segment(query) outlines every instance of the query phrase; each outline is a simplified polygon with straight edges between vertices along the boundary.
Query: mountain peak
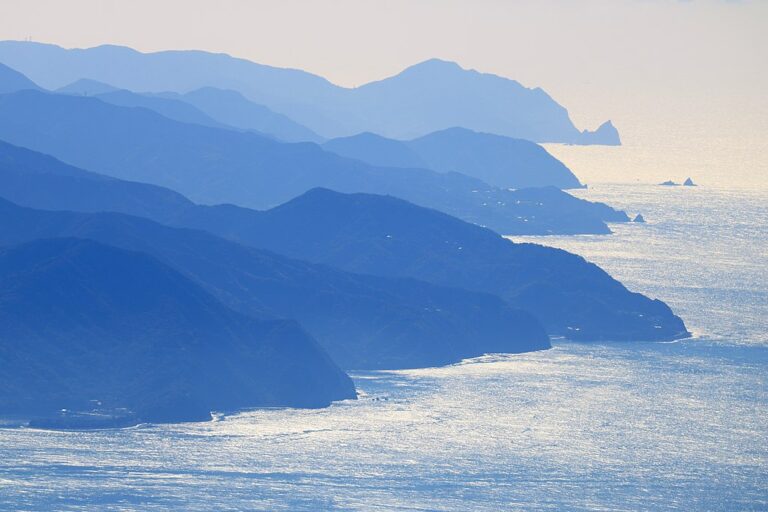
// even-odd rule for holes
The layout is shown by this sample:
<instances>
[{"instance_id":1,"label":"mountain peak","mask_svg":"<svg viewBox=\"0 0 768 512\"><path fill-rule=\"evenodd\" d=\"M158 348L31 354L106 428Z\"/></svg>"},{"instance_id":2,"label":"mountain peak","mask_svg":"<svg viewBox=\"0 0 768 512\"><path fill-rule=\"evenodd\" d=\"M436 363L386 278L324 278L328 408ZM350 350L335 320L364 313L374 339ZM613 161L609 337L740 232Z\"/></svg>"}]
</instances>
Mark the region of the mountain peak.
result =
<instances>
[{"instance_id":1,"label":"mountain peak","mask_svg":"<svg viewBox=\"0 0 768 512\"><path fill-rule=\"evenodd\" d=\"M399 74L400 75L425 72L430 73L442 72L443 73L457 72L467 71L456 62L444 60L437 58L431 58L408 67Z\"/></svg>"},{"instance_id":2,"label":"mountain peak","mask_svg":"<svg viewBox=\"0 0 768 512\"><path fill-rule=\"evenodd\" d=\"M457 68L462 69L460 65L454 61L447 60L438 58L431 58L416 64L411 67L420 66L429 66L451 68Z\"/></svg>"},{"instance_id":3,"label":"mountain peak","mask_svg":"<svg viewBox=\"0 0 768 512\"><path fill-rule=\"evenodd\" d=\"M137 55L143 53L130 47L120 45L110 44L103 44L97 46L81 49L84 51L100 52L112 54Z\"/></svg>"},{"instance_id":4,"label":"mountain peak","mask_svg":"<svg viewBox=\"0 0 768 512\"><path fill-rule=\"evenodd\" d=\"M425 137L441 134L446 135L460 136L481 133L471 129L458 126L454 126L435 131L431 133L424 136Z\"/></svg>"},{"instance_id":5,"label":"mountain peak","mask_svg":"<svg viewBox=\"0 0 768 512\"><path fill-rule=\"evenodd\" d=\"M109 84L95 80L86 78L82 78L56 90L57 93L83 95L94 95L118 91L122 89L120 89Z\"/></svg>"}]
</instances>

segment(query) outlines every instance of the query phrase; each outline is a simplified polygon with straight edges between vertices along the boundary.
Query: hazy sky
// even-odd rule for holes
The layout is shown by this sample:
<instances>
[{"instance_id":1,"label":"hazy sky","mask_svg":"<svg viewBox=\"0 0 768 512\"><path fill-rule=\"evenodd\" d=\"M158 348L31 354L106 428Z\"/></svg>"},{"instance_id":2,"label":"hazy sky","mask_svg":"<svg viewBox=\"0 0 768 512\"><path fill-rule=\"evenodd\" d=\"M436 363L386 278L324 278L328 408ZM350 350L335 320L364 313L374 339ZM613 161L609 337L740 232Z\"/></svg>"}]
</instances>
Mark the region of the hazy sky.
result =
<instances>
[{"instance_id":1,"label":"hazy sky","mask_svg":"<svg viewBox=\"0 0 768 512\"><path fill-rule=\"evenodd\" d=\"M690 134L726 130L756 137L758 143L768 137L768 1L564 0L348 0L326 1L274 0L0 0L0 38L51 42L67 47L86 47L106 43L124 44L144 51L191 48L220 51L271 65L300 68L323 75L338 84L352 86L393 74L408 65L432 57L454 60L467 67L512 77L529 86L541 86L568 108L578 127L591 129L607 118L613 119L627 141L648 139L662 127L680 133L690 130Z\"/></svg>"}]
</instances>

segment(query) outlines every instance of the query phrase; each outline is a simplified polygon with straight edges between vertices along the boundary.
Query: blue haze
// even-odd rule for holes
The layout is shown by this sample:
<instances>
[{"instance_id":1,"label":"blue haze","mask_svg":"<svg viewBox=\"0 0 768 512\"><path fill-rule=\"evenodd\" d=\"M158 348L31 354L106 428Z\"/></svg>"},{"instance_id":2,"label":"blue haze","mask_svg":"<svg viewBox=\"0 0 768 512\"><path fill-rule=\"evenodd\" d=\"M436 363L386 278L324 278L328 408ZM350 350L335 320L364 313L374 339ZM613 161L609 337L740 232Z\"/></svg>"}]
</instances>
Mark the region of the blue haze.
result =
<instances>
[{"instance_id":1,"label":"blue haze","mask_svg":"<svg viewBox=\"0 0 768 512\"><path fill-rule=\"evenodd\" d=\"M565 110L543 91L432 59L399 75L349 91L306 73L271 68L202 52L169 52L148 56L113 46L73 52L25 43L0 43L0 53L46 86L63 78L97 78L122 86L156 80L181 94L146 96L128 92L104 92L113 102L28 91L0 95L0 136L108 175L174 187L200 202L230 201L264 209L304 192L300 197L263 213L229 205L197 206L175 192L94 175L2 144L3 189L47 209L79 198L78 179L117 196L123 208L149 218L175 211L194 216L180 224L208 227L212 234L164 226L124 214L42 211L0 202L2 244L63 235L97 239L121 250L82 240L47 240L1 251L3 274L4 375L22 372L35 386L11 377L2 397L12 404L38 385L69 391L69 380L92 376L85 363L60 383L45 377L66 373L68 358L49 357L40 370L26 366L45 344L101 357L101 350L82 350L69 339L104 344L104 336L82 334L111 316L98 310L115 296L132 308L108 307L132 344L134 335L161 349L179 346L162 357L174 362L197 339L223 341L234 368L247 360L252 322L234 311L298 318L344 369L368 368L351 374L361 399L341 401L324 410L262 409L216 416L216 422L138 426L115 431L63 432L0 428L0 509L206 510L211 509L361 510L652 509L766 509L768 370L768 260L766 194L684 187L602 186L574 193L644 215L646 224L626 223L627 215L600 203L579 200L554 187L510 192L455 173L377 167L331 155L313 144L291 144L218 126L209 110L178 101L213 65L226 84L330 137L370 129L400 139L455 125L543 141L620 144L617 130L607 122L594 134L578 132ZM604 296L615 321L580 298L605 284L627 296L623 287L570 254L575 270L561 280L562 265L542 265L535 255L565 252L520 245L546 276L522 302L539 299L541 321L553 332L581 331L583 339L616 339L569 321L552 329L558 295L578 291L559 306L585 321L585 311L627 334L629 342L580 344L555 338L553 350L515 355L508 342L548 342L537 320L494 297L437 287L456 284L464 267L480 270L461 285L495 293L508 279L540 277L528 267L497 271L495 251L477 251L478 247L512 247L493 233L393 198L308 189L320 185L352 192L390 192L508 233L599 233L575 237L519 238L565 248L600 264L633 289L665 300L684 318L695 337L678 342L643 344L622 319L636 317L643 328L664 329L654 317ZM257 378L306 375L288 353L314 343L302 330L289 332L296 345L265 336L261 343L280 356L245 376ZM239 384L220 381L233 398L219 405L227 411L249 405L302 405L301 400L260 394L276 385L253 382L253 398L242 404ZM308 364L337 384L310 406L353 393L349 379L317 348ZM185 373L179 381L163 380L183 399L194 381L204 397L184 419L206 418L214 404L207 381ZM115 368L140 369L143 386L182 366L151 359L151 374L117 354L106 357ZM8 68L0 67L2 93L36 86ZM437 163L419 154L426 167L478 173L457 155ZM279 219L283 240L263 237L254 229L262 218ZM204 357L212 344L204 344L193 364L214 375L223 364ZM670 339L688 331L665 304L653 304L672 321ZM152 304L159 296L179 314L165 319ZM129 275L141 274L169 292L165 298ZM502 352L438 368L422 368L496 350ZM186 319L201 319L200 335L187 336L178 326L195 325ZM92 401L91 386L83 385L74 407ZM100 197L81 200L85 210L110 201ZM27 190L34 180L68 186ZM57 172L25 175L41 162ZM145 293L133 301L120 291L137 287ZM110 373L115 394L130 387ZM250 79L248 90L230 82L242 76ZM374 263L386 250L389 268ZM134 307L152 314L126 317ZM315 262L290 260L264 249ZM148 421L175 420L145 413ZM139 249L157 260L123 249Z\"/></svg>"},{"instance_id":2,"label":"blue haze","mask_svg":"<svg viewBox=\"0 0 768 512\"><path fill-rule=\"evenodd\" d=\"M526 234L557 233L608 233L605 221L621 219L628 220L624 214L601 205L578 201L559 189L511 191L489 185L480 180L457 173L441 173L426 169L408 169L376 167L330 153L311 143L283 143L255 134L174 121L147 109L121 107L105 103L95 98L50 94L23 89L13 94L0 95L0 139L54 156L68 163L114 177L169 187L198 202L210 204L229 203L252 208L266 208L280 204L312 188L323 187L343 192L368 192L393 195L505 233Z\"/></svg>"},{"instance_id":3,"label":"blue haze","mask_svg":"<svg viewBox=\"0 0 768 512\"><path fill-rule=\"evenodd\" d=\"M487 357L444 368L353 374L356 386L365 393L358 402L344 402L319 411L280 410L249 412L211 423L153 426L106 432L58 432L11 429L0 430L0 508L36 510L71 510L98 505L101 510L245 510L457 510L760 510L768 507L765 483L768 472L768 352L765 319L768 315L768 233L764 222L768 200L765 193L600 185L580 194L645 214L647 225L617 224L614 235L535 238L585 254L632 287L667 300L698 337L670 344L580 344L556 342L554 350L515 356Z\"/></svg>"},{"instance_id":4,"label":"blue haze","mask_svg":"<svg viewBox=\"0 0 768 512\"><path fill-rule=\"evenodd\" d=\"M456 172L471 176L498 187L518 189L528 187L554 186L562 189L577 188L582 186L577 177L560 161L553 157L541 146L526 140L476 132L463 128L451 128L431 133L410 141L388 139L372 133L364 133L349 137L333 139L323 145L324 149L374 165L390 167L426 168L441 172Z\"/></svg>"},{"instance_id":5,"label":"blue haze","mask_svg":"<svg viewBox=\"0 0 768 512\"><path fill-rule=\"evenodd\" d=\"M0 196L18 205L47 210L110 211L130 214L178 227L195 228L241 244L359 274L416 279L440 285L494 294L516 307L534 314L550 334L566 334L578 340L668 340L688 336L683 322L663 303L629 291L598 267L573 254L539 245L510 243L495 232L396 198L370 194L346 194L317 188L266 212L226 205L200 206L167 189L114 179L68 166L48 156L0 142ZM411 362L419 339L432 338L430 365L438 364L437 353L450 346L476 345L480 352L459 352L442 363L491 351L514 352L514 344L481 344L482 332L509 340L512 332L538 339L529 329L503 329L491 316L470 314L473 304L480 304L478 295L464 294L460 310L448 305L440 288L424 295L405 282L390 281L386 298L378 298L374 309L362 307L360 298L338 303L336 313L326 308L343 296L352 297L363 290L381 290L381 284L371 280L354 291L342 283L347 279L362 285L363 276L340 276L314 266L313 270L260 253L256 254L219 238L156 226L132 217L97 214L88 216L27 210L0 201L0 242L15 243L37 237L78 235L152 253L221 293L225 300L238 297L233 306L251 305L258 312L268 303L282 314L301 319L304 326L325 325L324 331L350 351L371 357L369 344L362 350L351 349L357 334L370 341L372 332L384 333L382 347L394 344L395 333L412 331L418 326L416 340L407 335ZM406 297L422 296L414 303L423 313L410 309L409 322L392 322L400 316L386 302L407 301ZM550 194L563 194L555 188L520 190L517 196L534 204ZM301 276L306 283L279 288L280 278L268 289L258 275L283 276L293 283ZM306 301L320 289L335 291L314 304ZM494 302L484 298L478 312L495 310ZM390 312L379 327L371 311ZM359 317L361 330L348 331L351 319ZM414 366L355 366L350 368L401 368ZM541 343L523 343L517 349L541 347ZM577 217L579 204L566 216ZM273 301L277 297L290 297L288 301ZM586 202L567 195L575 203ZM430 303L442 306L422 308ZM472 331L460 331L462 324Z\"/></svg>"},{"instance_id":6,"label":"blue haze","mask_svg":"<svg viewBox=\"0 0 768 512\"><path fill-rule=\"evenodd\" d=\"M325 137L338 137L369 131L396 138L411 138L455 126L542 142L620 144L618 131L607 121L594 132L577 130L565 109L540 88L529 89L514 80L459 67L457 63L431 59L412 66L393 77L350 89L335 85L323 78L300 70L276 68L228 56L200 51L168 51L145 54L129 48L111 45L69 50L53 45L19 41L1 41L0 60L45 87L55 89L80 79L91 79L134 91L170 91L182 93L208 86L238 91L251 100L288 117Z\"/></svg>"}]
</instances>

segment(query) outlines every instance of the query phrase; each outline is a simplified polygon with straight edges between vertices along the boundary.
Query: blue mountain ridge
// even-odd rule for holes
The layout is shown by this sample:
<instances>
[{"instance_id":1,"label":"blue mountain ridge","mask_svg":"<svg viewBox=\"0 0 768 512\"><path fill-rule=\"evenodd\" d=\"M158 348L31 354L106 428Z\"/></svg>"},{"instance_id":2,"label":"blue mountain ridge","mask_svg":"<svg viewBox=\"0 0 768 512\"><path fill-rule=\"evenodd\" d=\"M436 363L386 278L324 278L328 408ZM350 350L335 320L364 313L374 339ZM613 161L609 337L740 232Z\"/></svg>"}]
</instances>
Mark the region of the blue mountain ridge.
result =
<instances>
[{"instance_id":1,"label":"blue mountain ridge","mask_svg":"<svg viewBox=\"0 0 768 512\"><path fill-rule=\"evenodd\" d=\"M42 239L0 251L0 415L31 418L33 426L76 427L122 425L143 422L209 421L211 411L230 411L252 407L323 407L335 400L356 398L353 383L294 321L258 320L233 312L185 277L148 255L74 238Z\"/></svg>"},{"instance_id":2,"label":"blue mountain ridge","mask_svg":"<svg viewBox=\"0 0 768 512\"><path fill-rule=\"evenodd\" d=\"M370 133L365 133L350 137L333 139L323 144L323 148L343 156L360 160L373 165L389 167L425 168L441 172L456 172L479 179L495 187L517 189L522 188L552 186L563 189L583 187L577 177L562 163L537 144L529 141L490 134L480 133L462 128L451 128L429 134L413 140L401 141L386 138Z\"/></svg>"},{"instance_id":3,"label":"blue mountain ridge","mask_svg":"<svg viewBox=\"0 0 768 512\"><path fill-rule=\"evenodd\" d=\"M82 213L28 209L0 199L0 245L14 245L42 238L76 237L151 255L193 281L232 309L256 318L285 318L297 320L321 345L343 369L395 369L443 365L492 352L521 352L549 348L549 342L542 326L530 314L514 309L493 295L440 286L411 279L386 278L356 274L292 259L267 251L246 247L201 231L164 226L149 220L117 213Z\"/></svg>"},{"instance_id":4,"label":"blue mountain ridge","mask_svg":"<svg viewBox=\"0 0 768 512\"><path fill-rule=\"evenodd\" d=\"M67 209L91 212L110 210L146 217L171 225L200 229L245 244L362 273L412 277L432 282L493 293L541 318L550 332L584 340L613 339L668 339L688 335L683 323L664 304L630 292L597 267L568 252L529 244L515 244L488 230L441 213L393 198L366 194L342 194L317 188L283 205L267 211L256 211L229 205L199 206L173 191L146 184L126 182L74 168L45 155L0 142L0 195L21 205L45 209Z\"/></svg>"},{"instance_id":5,"label":"blue mountain ridge","mask_svg":"<svg viewBox=\"0 0 768 512\"><path fill-rule=\"evenodd\" d=\"M0 46L0 61L15 68L47 88L56 89L84 77L134 91L169 91L182 93L207 86L237 91L249 99L286 116L326 138L346 136L368 131L392 138L406 139L457 126L479 131L541 142L620 144L617 131L602 127L595 132L581 131L574 126L566 110L540 88L527 88L515 81L495 75L462 68L455 63L434 58L412 66L392 77L353 88L338 87L321 77L299 70L276 68L221 54L192 50L179 50L144 53L125 47L106 45L85 49L65 49L54 45L20 41L1 41Z\"/></svg>"},{"instance_id":6,"label":"blue mountain ridge","mask_svg":"<svg viewBox=\"0 0 768 512\"><path fill-rule=\"evenodd\" d=\"M434 208L505 234L542 234L611 233L605 222L627 222L626 214L600 204L577 199L565 192L554 189L515 191L503 190L458 173L440 173L425 169L404 169L375 167L330 153L311 143L285 144L256 134L177 122L145 109L118 107L93 98L51 94L26 90L0 96L0 139L49 154L77 166L93 169L118 178L155 184L174 189L198 202L211 204L230 203L261 209L275 206L315 187L324 187L343 192L365 192L394 195L423 206Z\"/></svg>"}]
</instances>

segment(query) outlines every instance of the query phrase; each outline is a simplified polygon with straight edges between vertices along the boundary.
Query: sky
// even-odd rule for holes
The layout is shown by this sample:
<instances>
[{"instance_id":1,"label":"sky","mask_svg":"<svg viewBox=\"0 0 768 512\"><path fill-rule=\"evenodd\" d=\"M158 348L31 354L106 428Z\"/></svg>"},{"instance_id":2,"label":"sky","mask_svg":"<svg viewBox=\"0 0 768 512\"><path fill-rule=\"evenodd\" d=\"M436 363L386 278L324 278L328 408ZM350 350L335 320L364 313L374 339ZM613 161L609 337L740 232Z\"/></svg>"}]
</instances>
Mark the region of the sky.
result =
<instances>
[{"instance_id":1,"label":"sky","mask_svg":"<svg viewBox=\"0 0 768 512\"><path fill-rule=\"evenodd\" d=\"M738 161L754 168L743 178L765 177L768 148L768 1L689 0L376 0L162 0L1 0L0 5L0 38L54 43L66 47L88 47L106 43L126 45L144 51L193 48L226 53L275 66L300 68L323 76L340 85L354 86L393 75L411 64L434 57L457 61L462 66L513 78L528 86L540 86L567 108L578 128L594 128L606 119L613 119L628 146L668 144L675 139L688 146L671 146L696 160L696 146L715 136L715 143L732 148L713 157L721 180L728 171L728 157L743 140ZM693 161L683 166L694 171L706 163Z\"/></svg>"}]
</instances>

